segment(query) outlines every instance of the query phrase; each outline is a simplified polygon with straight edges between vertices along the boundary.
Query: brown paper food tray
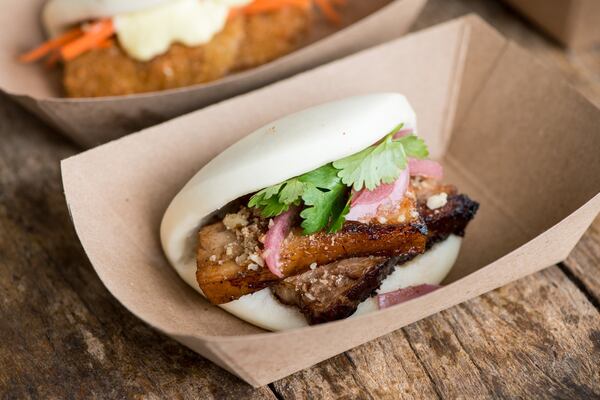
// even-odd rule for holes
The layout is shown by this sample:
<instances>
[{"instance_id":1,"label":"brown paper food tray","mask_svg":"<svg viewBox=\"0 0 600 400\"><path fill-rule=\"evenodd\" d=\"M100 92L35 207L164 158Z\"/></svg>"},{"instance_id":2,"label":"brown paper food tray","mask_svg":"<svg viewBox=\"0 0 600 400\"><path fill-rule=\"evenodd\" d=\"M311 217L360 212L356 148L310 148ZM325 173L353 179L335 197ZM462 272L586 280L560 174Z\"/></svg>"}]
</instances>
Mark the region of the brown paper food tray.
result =
<instances>
[{"instance_id":1,"label":"brown paper food tray","mask_svg":"<svg viewBox=\"0 0 600 400\"><path fill-rule=\"evenodd\" d=\"M564 259L600 210L600 133L600 111L569 87L556 72L539 63L514 43L507 41L477 17L469 16L400 39L143 131L63 161L62 166L65 193L77 233L97 273L114 296L136 316L253 385L261 386L425 317L493 289ZM158 234L161 217L171 199L198 169L229 145L269 121L305 107L342 97L378 91L397 91L406 94L417 111L421 135L426 137L434 155L444 162L448 180L482 203L480 212L468 230L458 262L443 288L427 296L369 315L287 332L267 333L211 305L179 278L163 256Z\"/></svg>"},{"instance_id":2,"label":"brown paper food tray","mask_svg":"<svg viewBox=\"0 0 600 400\"><path fill-rule=\"evenodd\" d=\"M9 0L4 6L12 11L0 14L0 26L4 27L0 40L0 88L18 102L83 146L90 147L122 136L128 133L153 125L235 95L240 94L299 72L400 36L407 32L427 0L350 0L344 10L345 27L341 30L318 18L310 38L301 49L261 67L231 75L215 82L183 88L135 95L99 98L75 99L61 98L59 70L49 71L40 65L22 65L15 59L18 54L41 42L44 38L39 19L40 8L45 0Z\"/></svg>"},{"instance_id":3,"label":"brown paper food tray","mask_svg":"<svg viewBox=\"0 0 600 400\"><path fill-rule=\"evenodd\" d=\"M600 43L600 1L596 0L504 0L509 4L561 43L572 48L585 48Z\"/></svg>"}]
</instances>

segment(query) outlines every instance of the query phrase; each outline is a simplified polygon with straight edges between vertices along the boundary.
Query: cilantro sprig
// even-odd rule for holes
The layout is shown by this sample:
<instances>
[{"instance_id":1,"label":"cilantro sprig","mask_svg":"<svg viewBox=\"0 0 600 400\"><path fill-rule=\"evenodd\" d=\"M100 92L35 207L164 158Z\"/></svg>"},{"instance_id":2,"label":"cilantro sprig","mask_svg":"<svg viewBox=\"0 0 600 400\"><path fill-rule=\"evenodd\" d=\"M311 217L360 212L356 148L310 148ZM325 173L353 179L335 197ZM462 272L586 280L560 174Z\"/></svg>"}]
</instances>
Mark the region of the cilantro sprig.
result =
<instances>
[{"instance_id":1,"label":"cilantro sprig","mask_svg":"<svg viewBox=\"0 0 600 400\"><path fill-rule=\"evenodd\" d=\"M391 133L386 136L379 144L366 148L360 152L337 161L333 162L333 167L339 170L338 176L342 177L342 182L357 191L365 187L369 190L373 190L382 183L389 184L395 181L406 167L408 157L423 158L428 157L428 150L423 140L414 135L404 136L394 140L394 134L403 127L400 125Z\"/></svg>"},{"instance_id":2,"label":"cilantro sprig","mask_svg":"<svg viewBox=\"0 0 600 400\"><path fill-rule=\"evenodd\" d=\"M428 150L423 140L414 135L393 138L395 134L404 126L400 124L380 142L352 155L325 165L309 172L264 189L254 194L247 206L259 208L263 217L267 218L274 217L286 211L293 206L305 206L299 215L303 220L301 224L305 234L310 234L325 230L332 232L340 230L350 209L351 193L350 188L358 191L364 189L373 190L382 183L393 183L407 166L409 157L422 159L428 156Z\"/></svg>"},{"instance_id":3,"label":"cilantro sprig","mask_svg":"<svg viewBox=\"0 0 600 400\"><path fill-rule=\"evenodd\" d=\"M248 203L249 207L260 207L262 217L274 217L286 211L292 206L299 206L302 202L307 207L299 214L303 220L302 225L305 234L311 234L327 228L341 226L339 221L345 208L344 203L349 188L342 183L337 170L330 163L310 172L262 190L253 195Z\"/></svg>"}]
</instances>

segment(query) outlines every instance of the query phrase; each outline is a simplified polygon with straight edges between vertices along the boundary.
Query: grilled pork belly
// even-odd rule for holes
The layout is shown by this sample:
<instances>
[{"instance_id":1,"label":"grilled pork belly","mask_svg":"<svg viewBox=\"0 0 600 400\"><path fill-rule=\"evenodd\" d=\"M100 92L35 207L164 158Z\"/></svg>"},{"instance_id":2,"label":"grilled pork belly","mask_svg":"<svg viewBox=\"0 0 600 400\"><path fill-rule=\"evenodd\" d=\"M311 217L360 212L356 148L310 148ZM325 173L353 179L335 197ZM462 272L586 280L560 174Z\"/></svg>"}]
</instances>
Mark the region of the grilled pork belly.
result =
<instances>
[{"instance_id":1,"label":"grilled pork belly","mask_svg":"<svg viewBox=\"0 0 600 400\"><path fill-rule=\"evenodd\" d=\"M311 324L327 322L346 318L354 313L360 303L372 295L382 282L393 270L394 266L408 261L419 254L406 254L402 257L374 257L352 258L320 266L315 269L284 279L270 288L283 304L297 306ZM436 243L447 239L450 234L462 236L467 225L474 216L478 208L478 204L462 194L456 194L456 189L450 186L438 187L436 191L429 192L429 196L422 196L418 202L420 212L427 224L428 231L426 248L428 249ZM445 204L433 210L427 206L427 199L442 193L446 194Z\"/></svg>"},{"instance_id":2,"label":"grilled pork belly","mask_svg":"<svg viewBox=\"0 0 600 400\"><path fill-rule=\"evenodd\" d=\"M339 259L358 256L379 255L387 257L406 254L421 254L425 249L427 232L423 223L415 223L391 225L352 223L345 224L341 231L334 234L321 233L303 236L300 229L293 230L284 241L282 255L284 276L291 276L304 272L312 265L323 265ZM197 258L198 265L197 280L207 299L216 305L234 300L245 294L254 292L278 282L280 278L271 273L267 267L254 262L249 258L245 261L235 262L237 250L240 246L234 235L221 224L211 225L201 232ZM231 254L227 255L227 248L234 249Z\"/></svg>"},{"instance_id":3,"label":"grilled pork belly","mask_svg":"<svg viewBox=\"0 0 600 400\"><path fill-rule=\"evenodd\" d=\"M387 258L396 257L405 261L423 252L433 244L444 239L452 233L461 235L479 206L466 196L458 194L453 186L441 186L436 181L413 178L412 186L399 206L391 215L388 209L384 218L378 215L366 223L347 221L339 232L332 234L322 232L311 235L303 235L300 228L294 228L283 243L281 253L281 269L285 278L301 274L316 266L320 268L336 261L349 258L374 256ZM206 298L214 304L222 304L273 285L282 280L269 271L260 255L262 251L262 240L268 228L268 221L243 206L237 213L227 215L222 221L204 227L199 231L197 255L197 280ZM432 209L429 199L441 193L445 194Z\"/></svg>"},{"instance_id":4,"label":"grilled pork belly","mask_svg":"<svg viewBox=\"0 0 600 400\"><path fill-rule=\"evenodd\" d=\"M347 221L339 232L333 233L321 232L310 235L303 235L301 227L294 228L283 242L280 259L284 277L293 276L308 270L311 265L324 265L337 260L351 257L380 256L388 257L422 253L425 249L427 230L418 212L416 196L411 190L391 215L389 210L384 223L374 219L368 223ZM272 285L281 279L269 271L260 256L262 245L261 241L268 228L268 221L256 215L243 207L238 213L227 215L223 221L204 227L199 231L199 243L197 251L197 280L206 298L214 304L225 303Z\"/></svg>"},{"instance_id":5,"label":"grilled pork belly","mask_svg":"<svg viewBox=\"0 0 600 400\"><path fill-rule=\"evenodd\" d=\"M274 294L282 303L299 307L300 311L304 314L310 324L316 324L346 318L354 313L360 303L369 297L379 287L381 283L393 270L395 265L406 261L418 255L418 253L412 253L397 257L354 257L334 262L285 279L271 287Z\"/></svg>"},{"instance_id":6,"label":"grilled pork belly","mask_svg":"<svg viewBox=\"0 0 600 400\"><path fill-rule=\"evenodd\" d=\"M468 223L473 219L480 205L463 194L459 194L455 186L451 185L442 185L435 180L416 177L411 180L416 193L418 210L428 229L427 250L436 243L446 239L450 234L454 234L458 236L463 236Z\"/></svg>"}]
</instances>

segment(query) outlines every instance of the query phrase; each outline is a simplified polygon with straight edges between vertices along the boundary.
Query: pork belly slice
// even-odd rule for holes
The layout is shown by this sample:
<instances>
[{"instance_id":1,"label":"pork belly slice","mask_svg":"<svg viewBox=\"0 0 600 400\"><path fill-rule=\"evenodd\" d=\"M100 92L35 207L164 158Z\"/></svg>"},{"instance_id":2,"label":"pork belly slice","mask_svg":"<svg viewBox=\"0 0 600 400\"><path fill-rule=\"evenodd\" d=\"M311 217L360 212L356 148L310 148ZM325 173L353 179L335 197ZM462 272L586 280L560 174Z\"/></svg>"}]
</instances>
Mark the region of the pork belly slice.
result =
<instances>
[{"instance_id":1,"label":"pork belly slice","mask_svg":"<svg viewBox=\"0 0 600 400\"><path fill-rule=\"evenodd\" d=\"M446 239L451 234L463 237L468 224L474 217L479 207L479 203L472 200L464 194L458 193L457 188L453 185L443 185L436 181L431 179L413 178L412 182L417 198L417 203L418 211L428 229L427 250L436 243ZM439 199L438 201L430 201Z\"/></svg>"},{"instance_id":2,"label":"pork belly slice","mask_svg":"<svg viewBox=\"0 0 600 400\"><path fill-rule=\"evenodd\" d=\"M443 241L451 234L459 236L464 236L466 227L474 217L479 207L479 203L472 200L467 196L463 194L450 194L447 199L447 203L442 207L438 209L432 210L422 204L420 208L420 213L423 217L428 229L427 241L426 248L428 249L436 243Z\"/></svg>"},{"instance_id":3,"label":"pork belly slice","mask_svg":"<svg viewBox=\"0 0 600 400\"><path fill-rule=\"evenodd\" d=\"M344 258L363 256L380 256L387 257L421 253L425 251L427 231L421 221L417 223L387 225L352 222L346 223L340 231L334 234L322 233L303 236L300 229L294 229L285 240L282 249L282 270L285 277L296 275L309 269L311 265L323 265ZM197 257L198 268L196 277L201 289L208 300L215 304L225 303L272 285L280 280L264 266L245 261L239 263L235 261L235 254L224 257L224 248L238 248L238 243L234 234L227 230L222 223L217 223L200 230Z\"/></svg>"},{"instance_id":4,"label":"pork belly slice","mask_svg":"<svg viewBox=\"0 0 600 400\"><path fill-rule=\"evenodd\" d=\"M393 270L395 265L415 257L419 253L411 253L400 256L389 257L353 257L331 263L285 279L271 287L274 294L283 304L297 306L305 316L310 325L346 318L353 314L360 303L370 297L383 281Z\"/></svg>"},{"instance_id":5,"label":"pork belly slice","mask_svg":"<svg viewBox=\"0 0 600 400\"><path fill-rule=\"evenodd\" d=\"M351 258L320 266L298 275L286 278L270 288L282 303L298 307L310 324L314 324L343 319L353 314L360 303L370 297L383 281L393 270L395 265L402 264L417 256L420 253L408 253L400 257L373 257ZM426 248L428 249L436 243L447 239L450 234L463 236L466 227L475 214L479 205L463 194L456 194L456 188L447 186L424 197L419 202L420 211L427 224L428 232ZM432 209L427 206L427 200L431 195L447 193L446 203L442 206Z\"/></svg>"},{"instance_id":6,"label":"pork belly slice","mask_svg":"<svg viewBox=\"0 0 600 400\"><path fill-rule=\"evenodd\" d=\"M416 196L412 192L395 209L395 217L387 219L385 224L376 220L366 223L347 221L339 232L333 234L322 232L310 235L303 235L301 227L296 226L284 241L281 250L281 269L285 277L296 275L305 271L312 265L324 265L340 259L352 257L377 256L390 257L425 252L427 230L417 210ZM214 304L225 303L270 286L281 279L269 271L260 256L262 245L261 241L268 228L268 221L252 214L247 208L242 207L237 214L230 214L222 221L203 227L198 233L197 264L197 281L207 299Z\"/></svg>"}]
</instances>

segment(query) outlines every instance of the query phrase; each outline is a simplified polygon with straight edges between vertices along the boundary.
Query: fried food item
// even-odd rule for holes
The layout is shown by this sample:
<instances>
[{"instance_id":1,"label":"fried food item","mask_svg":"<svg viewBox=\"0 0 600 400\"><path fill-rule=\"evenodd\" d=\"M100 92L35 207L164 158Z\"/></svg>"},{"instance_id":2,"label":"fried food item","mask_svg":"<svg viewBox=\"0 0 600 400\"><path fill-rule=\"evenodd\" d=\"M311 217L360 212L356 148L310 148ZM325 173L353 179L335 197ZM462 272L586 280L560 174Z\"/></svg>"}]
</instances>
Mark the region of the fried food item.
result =
<instances>
[{"instance_id":1,"label":"fried food item","mask_svg":"<svg viewBox=\"0 0 600 400\"><path fill-rule=\"evenodd\" d=\"M243 19L237 18L228 23L223 30L208 43L197 47L189 47L179 44L173 44L166 53L155 58L148 62L140 62L130 57L117 45L90 51L70 61L65 62L63 82L68 97L92 97L125 95L181 87L217 79L228 73L234 65L238 51L243 39Z\"/></svg>"},{"instance_id":2,"label":"fried food item","mask_svg":"<svg viewBox=\"0 0 600 400\"><path fill-rule=\"evenodd\" d=\"M271 61L288 53L297 48L308 32L312 16L311 12L295 7L287 7L275 12L253 15L246 18L244 31L245 37L236 61L235 70L242 70L256 67Z\"/></svg>"},{"instance_id":3,"label":"fried food item","mask_svg":"<svg viewBox=\"0 0 600 400\"><path fill-rule=\"evenodd\" d=\"M209 42L201 46L189 47L179 44L173 44L166 53L146 62L137 61L130 57L117 45L92 50L70 61L65 62L63 78L63 84L68 97L88 97L115 96L177 88L216 80L235 70L247 69L266 63L295 49L308 31L310 19L310 11L300 9L296 7L287 7L271 13L252 15L240 15L230 19L223 30Z\"/></svg>"}]
</instances>

